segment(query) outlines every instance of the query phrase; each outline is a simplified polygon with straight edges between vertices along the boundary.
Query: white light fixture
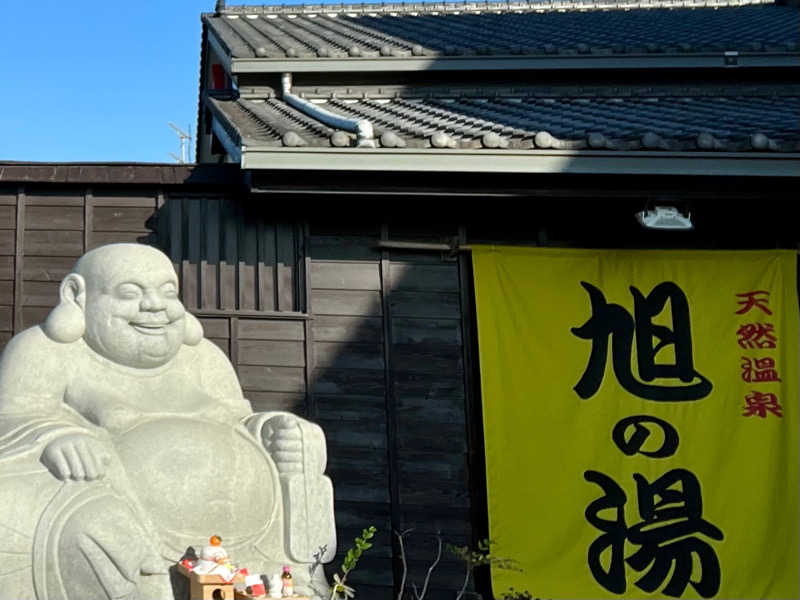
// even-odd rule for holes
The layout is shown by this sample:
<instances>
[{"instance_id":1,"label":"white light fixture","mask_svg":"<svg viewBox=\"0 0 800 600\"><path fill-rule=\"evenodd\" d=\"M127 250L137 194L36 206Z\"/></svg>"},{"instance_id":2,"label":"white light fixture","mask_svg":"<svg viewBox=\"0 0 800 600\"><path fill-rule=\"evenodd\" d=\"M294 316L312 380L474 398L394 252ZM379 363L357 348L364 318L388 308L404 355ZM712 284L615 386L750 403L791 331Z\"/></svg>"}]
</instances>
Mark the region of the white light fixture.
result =
<instances>
[{"instance_id":1,"label":"white light fixture","mask_svg":"<svg viewBox=\"0 0 800 600\"><path fill-rule=\"evenodd\" d=\"M644 227L649 229L672 230L690 230L694 228L691 218L691 213L683 214L675 207L665 206L657 206L652 209L644 210L635 215L638 222Z\"/></svg>"}]
</instances>

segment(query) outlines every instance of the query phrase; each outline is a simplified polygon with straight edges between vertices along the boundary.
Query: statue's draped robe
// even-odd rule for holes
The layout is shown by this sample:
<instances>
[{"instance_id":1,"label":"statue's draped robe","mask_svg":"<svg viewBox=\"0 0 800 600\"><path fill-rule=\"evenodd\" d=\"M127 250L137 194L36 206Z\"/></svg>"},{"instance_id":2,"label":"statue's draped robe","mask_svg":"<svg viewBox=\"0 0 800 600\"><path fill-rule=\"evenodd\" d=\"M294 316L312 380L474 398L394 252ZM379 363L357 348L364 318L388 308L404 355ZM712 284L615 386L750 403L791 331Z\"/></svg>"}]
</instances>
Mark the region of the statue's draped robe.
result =
<instances>
[{"instance_id":1,"label":"statue's draped robe","mask_svg":"<svg viewBox=\"0 0 800 600\"><path fill-rule=\"evenodd\" d=\"M0 507L0 530L6 550L0 550L0 589L22 589L23 582L47 576L39 571L58 567L58 531L44 531L40 521L57 522L79 496L92 498L102 506L104 494L127 505L136 522L131 529L143 535L137 549L175 562L190 545L201 547L211 534L221 535L231 556L254 572L272 572L287 562L280 484L277 468L262 446L260 430L265 415L254 415L224 354L206 339L196 346L184 346L166 366L150 369L132 369L111 362L98 355L82 341L63 345L49 340L37 326L12 339L0 363ZM96 482L59 481L40 462L42 451L51 440L71 432L85 433L109 445L111 457L106 477Z\"/></svg>"}]
</instances>

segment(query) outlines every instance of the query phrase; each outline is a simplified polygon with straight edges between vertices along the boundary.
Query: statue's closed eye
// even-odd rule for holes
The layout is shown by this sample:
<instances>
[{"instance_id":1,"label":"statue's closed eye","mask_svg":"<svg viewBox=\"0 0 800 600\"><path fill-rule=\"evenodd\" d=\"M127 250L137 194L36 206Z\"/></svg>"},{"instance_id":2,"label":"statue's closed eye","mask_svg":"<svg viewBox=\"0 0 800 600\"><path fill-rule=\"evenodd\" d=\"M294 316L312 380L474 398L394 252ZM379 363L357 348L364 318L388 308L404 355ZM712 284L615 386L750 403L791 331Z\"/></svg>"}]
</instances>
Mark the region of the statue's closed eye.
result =
<instances>
[{"instance_id":1,"label":"statue's closed eye","mask_svg":"<svg viewBox=\"0 0 800 600\"><path fill-rule=\"evenodd\" d=\"M116 294L119 298L124 299L135 299L139 298L142 294L142 289L138 285L131 283L124 283L119 285L116 289Z\"/></svg>"}]
</instances>

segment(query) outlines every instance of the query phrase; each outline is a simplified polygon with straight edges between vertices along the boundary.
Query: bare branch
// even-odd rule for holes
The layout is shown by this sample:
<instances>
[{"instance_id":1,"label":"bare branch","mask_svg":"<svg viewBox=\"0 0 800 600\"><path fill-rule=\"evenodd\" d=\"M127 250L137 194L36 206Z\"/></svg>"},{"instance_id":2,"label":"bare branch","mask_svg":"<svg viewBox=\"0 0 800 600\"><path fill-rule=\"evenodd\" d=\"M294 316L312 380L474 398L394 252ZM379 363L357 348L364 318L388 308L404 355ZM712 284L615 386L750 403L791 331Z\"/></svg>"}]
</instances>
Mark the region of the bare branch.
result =
<instances>
[{"instance_id":1,"label":"bare branch","mask_svg":"<svg viewBox=\"0 0 800 600\"><path fill-rule=\"evenodd\" d=\"M404 547L404 536L411 532L413 529L408 529L401 532L394 530L393 531L398 540L400 552L400 556L403 567L403 571L399 591L397 596L397 600L402 600L403 598L404 591L407 573L407 565Z\"/></svg>"},{"instance_id":2,"label":"bare branch","mask_svg":"<svg viewBox=\"0 0 800 600\"><path fill-rule=\"evenodd\" d=\"M314 561L309 568L309 575L312 576L316 570L322 563L322 558L327 550L327 545L322 545L318 547L318 551L313 554Z\"/></svg>"},{"instance_id":3,"label":"bare branch","mask_svg":"<svg viewBox=\"0 0 800 600\"><path fill-rule=\"evenodd\" d=\"M437 538L438 546L436 558L429 568L425 578L421 595L419 596L419 600L422 600L424 597L428 587L430 578L433 571L436 567L441 559L442 551L442 539L441 532L437 532L436 536Z\"/></svg>"},{"instance_id":4,"label":"bare branch","mask_svg":"<svg viewBox=\"0 0 800 600\"><path fill-rule=\"evenodd\" d=\"M464 581L462 587L457 595L455 600L461 600L464 594L468 584L472 569L472 564L468 559L465 563L466 567L466 571Z\"/></svg>"}]
</instances>

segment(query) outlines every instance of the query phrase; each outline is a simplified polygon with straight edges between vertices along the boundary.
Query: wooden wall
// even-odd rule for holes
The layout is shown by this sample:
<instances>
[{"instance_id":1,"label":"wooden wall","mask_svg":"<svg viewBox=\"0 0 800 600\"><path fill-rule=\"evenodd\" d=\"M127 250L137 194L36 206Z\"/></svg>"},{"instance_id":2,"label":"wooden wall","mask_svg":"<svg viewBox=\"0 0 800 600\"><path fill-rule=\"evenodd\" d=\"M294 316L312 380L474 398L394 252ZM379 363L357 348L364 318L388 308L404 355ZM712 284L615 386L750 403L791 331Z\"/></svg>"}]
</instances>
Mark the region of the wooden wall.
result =
<instances>
[{"instance_id":1,"label":"wooden wall","mask_svg":"<svg viewBox=\"0 0 800 600\"><path fill-rule=\"evenodd\" d=\"M354 537L370 524L379 528L374 544L350 579L364 597L389 600L401 576L398 548L391 531L415 530L406 538L410 582L420 584L434 555L436 531L450 544L470 544L473 538L468 445L470 395L465 374L469 281L465 281L464 259L451 260L438 254L396 254L374 249L378 238L443 240L458 233L457 226L417 231L385 226L347 226L275 221L267 204L227 195L188 193L179 188L102 186L58 189L27 187L0 190L0 347L18 330L41 322L57 300L59 282L83 252L105 243L131 241L156 245L170 256L181 280L182 300L201 320L207 337L227 353L255 410L287 409L319 423L327 434L330 475L334 483L339 552L332 566L337 568ZM452 598L463 577L462 566L445 553L432 579L428 599Z\"/></svg>"},{"instance_id":2,"label":"wooden wall","mask_svg":"<svg viewBox=\"0 0 800 600\"><path fill-rule=\"evenodd\" d=\"M467 452L461 275L460 262L445 260L438 254L400 254L376 251L375 246L381 235L420 240L420 232L382 226L358 229L311 223L310 305L313 316L314 381L312 402L328 437L331 476L334 480L341 555L361 528L373 523L379 530L376 543L351 577L361 594L387 599L392 596L391 582L400 580L399 550L391 531L414 530L405 541L409 570L407 579L421 587L425 572L435 557L436 531L452 544L471 544L472 538ZM463 568L445 553L431 580L430 598L452 598L463 577ZM428 230L437 242L443 237ZM455 226L446 233L458 233Z\"/></svg>"}]
</instances>

